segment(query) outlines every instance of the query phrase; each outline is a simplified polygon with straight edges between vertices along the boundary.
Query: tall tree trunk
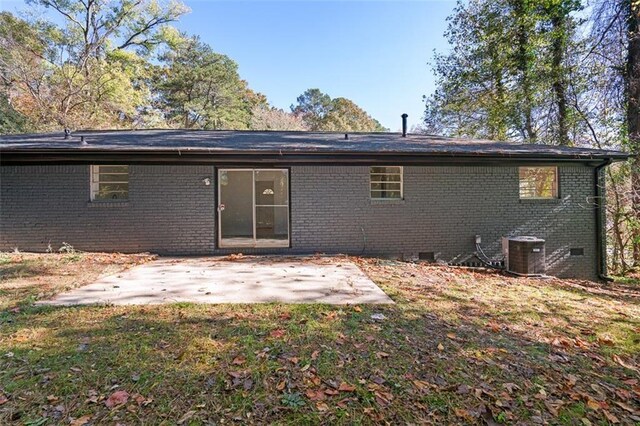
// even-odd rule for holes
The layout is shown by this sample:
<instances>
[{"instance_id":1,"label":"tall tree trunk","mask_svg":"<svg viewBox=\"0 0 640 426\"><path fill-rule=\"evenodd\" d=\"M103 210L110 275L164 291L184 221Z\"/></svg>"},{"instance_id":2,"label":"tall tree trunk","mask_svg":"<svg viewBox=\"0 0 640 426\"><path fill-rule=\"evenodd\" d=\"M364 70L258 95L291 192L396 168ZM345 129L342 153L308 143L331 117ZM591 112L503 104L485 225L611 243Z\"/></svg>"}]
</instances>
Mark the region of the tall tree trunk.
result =
<instances>
[{"instance_id":1,"label":"tall tree trunk","mask_svg":"<svg viewBox=\"0 0 640 426\"><path fill-rule=\"evenodd\" d=\"M529 143L535 143L537 136L533 124L533 96L531 82L531 69L532 61L529 52L531 42L530 37L530 26L527 22L529 11L526 3L521 0L515 0L512 5L516 16L517 26L517 52L516 63L517 69L520 75L520 84L522 92L521 107L521 111L524 129L521 130L525 138L525 141Z\"/></svg>"},{"instance_id":2,"label":"tall tree trunk","mask_svg":"<svg viewBox=\"0 0 640 426\"><path fill-rule=\"evenodd\" d=\"M488 108L488 121L487 125L490 139L495 140L506 140L507 136L507 120L505 114L505 97L504 70L501 62L500 53L496 50L492 50L491 57L491 68L493 92L493 98L491 104Z\"/></svg>"},{"instance_id":3,"label":"tall tree trunk","mask_svg":"<svg viewBox=\"0 0 640 426\"><path fill-rule=\"evenodd\" d=\"M628 16L628 38L626 79L627 99L627 121L629 145L630 152L633 156L631 165L632 209L635 222L633 226L633 258L635 267L640 266L640 146L640 5L634 0L625 0Z\"/></svg>"},{"instance_id":4,"label":"tall tree trunk","mask_svg":"<svg viewBox=\"0 0 640 426\"><path fill-rule=\"evenodd\" d=\"M552 54L552 69L553 83L552 85L555 96L555 100L558 114L557 119L558 126L557 135L559 145L568 145L569 143L567 118L568 114L567 95L567 85L564 66L564 58L566 47L567 27L566 16L559 11L555 11L551 20L553 31Z\"/></svg>"}]
</instances>

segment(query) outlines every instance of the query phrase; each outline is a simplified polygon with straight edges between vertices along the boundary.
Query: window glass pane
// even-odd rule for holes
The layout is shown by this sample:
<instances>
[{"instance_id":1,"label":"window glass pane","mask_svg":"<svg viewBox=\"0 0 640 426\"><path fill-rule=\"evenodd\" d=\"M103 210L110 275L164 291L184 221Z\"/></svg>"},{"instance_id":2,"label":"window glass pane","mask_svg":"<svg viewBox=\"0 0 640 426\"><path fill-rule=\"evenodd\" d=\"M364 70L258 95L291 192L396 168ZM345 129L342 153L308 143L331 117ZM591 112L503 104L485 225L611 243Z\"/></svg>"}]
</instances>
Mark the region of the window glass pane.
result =
<instances>
[{"instance_id":1,"label":"window glass pane","mask_svg":"<svg viewBox=\"0 0 640 426\"><path fill-rule=\"evenodd\" d=\"M100 193L101 192L97 193L94 199L97 200L126 200L128 197L128 193L120 193L114 192Z\"/></svg>"},{"instance_id":2,"label":"window glass pane","mask_svg":"<svg viewBox=\"0 0 640 426\"><path fill-rule=\"evenodd\" d=\"M519 185L520 198L558 198L557 167L519 167L519 176L520 180Z\"/></svg>"},{"instance_id":3,"label":"window glass pane","mask_svg":"<svg viewBox=\"0 0 640 426\"><path fill-rule=\"evenodd\" d=\"M128 192L128 183L101 183L103 182L99 183L99 191L102 192L109 191Z\"/></svg>"},{"instance_id":4,"label":"window glass pane","mask_svg":"<svg viewBox=\"0 0 640 426\"><path fill-rule=\"evenodd\" d=\"M252 196L253 172L240 170L219 171L219 185L220 195L219 204L224 205L224 209L220 211L221 223L221 239L236 238L249 238L253 239L253 207Z\"/></svg>"},{"instance_id":5,"label":"window glass pane","mask_svg":"<svg viewBox=\"0 0 640 426\"><path fill-rule=\"evenodd\" d=\"M398 190L398 192L401 188L401 183L399 182L383 182L381 183L377 184L381 186L381 189L390 190Z\"/></svg>"},{"instance_id":6,"label":"window glass pane","mask_svg":"<svg viewBox=\"0 0 640 426\"><path fill-rule=\"evenodd\" d=\"M371 167L371 172L372 174L379 173L386 173L386 171L387 167Z\"/></svg>"},{"instance_id":7,"label":"window glass pane","mask_svg":"<svg viewBox=\"0 0 640 426\"><path fill-rule=\"evenodd\" d=\"M399 174L390 174L378 175L374 174L373 176L372 174L372 180L377 181L389 181L400 182L401 180L401 175Z\"/></svg>"},{"instance_id":8,"label":"window glass pane","mask_svg":"<svg viewBox=\"0 0 640 426\"><path fill-rule=\"evenodd\" d=\"M266 170L259 170L255 172L255 187L256 205L288 205L288 172L285 170L276 170L272 171Z\"/></svg>"},{"instance_id":9,"label":"window glass pane","mask_svg":"<svg viewBox=\"0 0 640 426\"><path fill-rule=\"evenodd\" d=\"M386 191L388 190L378 191L372 190L371 193L371 198L378 199L400 199L401 195L400 191Z\"/></svg>"},{"instance_id":10,"label":"window glass pane","mask_svg":"<svg viewBox=\"0 0 640 426\"><path fill-rule=\"evenodd\" d=\"M256 206L256 238L263 239L288 240L289 236L288 226L289 226L288 208L285 206Z\"/></svg>"},{"instance_id":11,"label":"window glass pane","mask_svg":"<svg viewBox=\"0 0 640 426\"><path fill-rule=\"evenodd\" d=\"M99 174L99 180L101 183L104 182L127 182L128 180L128 175L126 174L101 174L103 173Z\"/></svg>"},{"instance_id":12,"label":"window glass pane","mask_svg":"<svg viewBox=\"0 0 640 426\"><path fill-rule=\"evenodd\" d=\"M128 173L128 165L111 165L107 166L105 165L96 166L99 168L99 172L102 173Z\"/></svg>"},{"instance_id":13,"label":"window glass pane","mask_svg":"<svg viewBox=\"0 0 640 426\"><path fill-rule=\"evenodd\" d=\"M378 199L402 199L402 168L399 166L375 166L370 168L370 178L371 198Z\"/></svg>"},{"instance_id":14,"label":"window glass pane","mask_svg":"<svg viewBox=\"0 0 640 426\"><path fill-rule=\"evenodd\" d=\"M91 167L91 196L92 200L124 200L128 199L129 186L128 183L129 178L127 165L95 165Z\"/></svg>"}]
</instances>

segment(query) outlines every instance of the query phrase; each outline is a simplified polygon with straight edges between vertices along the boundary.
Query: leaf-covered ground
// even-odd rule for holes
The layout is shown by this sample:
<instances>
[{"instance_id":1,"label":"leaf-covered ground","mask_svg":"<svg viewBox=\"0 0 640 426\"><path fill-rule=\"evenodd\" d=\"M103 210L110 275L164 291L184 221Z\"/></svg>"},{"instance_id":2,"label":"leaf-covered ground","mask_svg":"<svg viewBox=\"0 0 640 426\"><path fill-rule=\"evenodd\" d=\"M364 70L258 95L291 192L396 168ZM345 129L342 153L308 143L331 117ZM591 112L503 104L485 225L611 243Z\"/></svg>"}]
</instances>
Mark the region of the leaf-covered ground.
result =
<instances>
[{"instance_id":1,"label":"leaf-covered ground","mask_svg":"<svg viewBox=\"0 0 640 426\"><path fill-rule=\"evenodd\" d=\"M640 287L564 280L538 280L508 277L492 272L356 258L327 258L326 262L354 261L398 303L390 306L264 305L177 305L125 307L33 307L30 302L143 261L149 257L99 254L37 255L0 254L0 424L219 424L383 423L482 424L640 424Z\"/></svg>"}]
</instances>

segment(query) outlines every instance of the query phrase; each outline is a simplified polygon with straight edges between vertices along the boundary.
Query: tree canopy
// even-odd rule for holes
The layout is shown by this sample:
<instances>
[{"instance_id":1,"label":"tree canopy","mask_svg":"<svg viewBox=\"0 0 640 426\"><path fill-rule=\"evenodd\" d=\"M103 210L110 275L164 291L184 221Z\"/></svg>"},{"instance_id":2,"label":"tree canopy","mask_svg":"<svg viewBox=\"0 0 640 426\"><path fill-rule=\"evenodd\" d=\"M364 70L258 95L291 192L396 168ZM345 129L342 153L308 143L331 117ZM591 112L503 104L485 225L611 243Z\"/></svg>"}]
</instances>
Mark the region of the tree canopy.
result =
<instances>
[{"instance_id":1,"label":"tree canopy","mask_svg":"<svg viewBox=\"0 0 640 426\"><path fill-rule=\"evenodd\" d=\"M581 141L583 129L570 105L584 88L579 84L580 72L578 56L585 46L577 38L576 29L580 22L574 13L581 9L581 4L574 0L523 1L519 0L472 0L468 2L459 2L449 22L445 36L451 45L451 52L434 56L433 67L438 87L432 96L426 97L425 126L430 132L462 136L568 145Z\"/></svg>"},{"instance_id":2,"label":"tree canopy","mask_svg":"<svg viewBox=\"0 0 640 426\"><path fill-rule=\"evenodd\" d=\"M344 98L331 99L318 90L305 92L296 111L286 112L270 105L265 95L252 91L248 82L240 77L238 64L228 56L217 52L197 37L179 32L171 25L190 10L178 0L163 2L156 0L25 0L35 8L42 8L58 20L23 19L5 11L0 14L0 129L3 133L71 129L138 128L173 128L281 130L350 130L355 131L382 130L381 126L354 103Z\"/></svg>"},{"instance_id":3,"label":"tree canopy","mask_svg":"<svg viewBox=\"0 0 640 426\"><path fill-rule=\"evenodd\" d=\"M291 105L291 110L293 114L300 117L308 128L315 131L339 131L362 132L383 132L389 130L382 126L379 122L368 115L365 111L352 101L346 98L341 97L332 99L329 95L322 93L319 89L316 88L307 90L297 98L297 105Z\"/></svg>"},{"instance_id":4,"label":"tree canopy","mask_svg":"<svg viewBox=\"0 0 640 426\"><path fill-rule=\"evenodd\" d=\"M165 118L170 125L187 128L222 129L248 129L252 108L258 104L266 104L266 98L250 90L246 81L240 79L237 63L227 56L214 52L212 48L195 37L183 37L160 57L163 64L158 68L153 84L157 98L157 104L161 110L165 112Z\"/></svg>"}]
</instances>

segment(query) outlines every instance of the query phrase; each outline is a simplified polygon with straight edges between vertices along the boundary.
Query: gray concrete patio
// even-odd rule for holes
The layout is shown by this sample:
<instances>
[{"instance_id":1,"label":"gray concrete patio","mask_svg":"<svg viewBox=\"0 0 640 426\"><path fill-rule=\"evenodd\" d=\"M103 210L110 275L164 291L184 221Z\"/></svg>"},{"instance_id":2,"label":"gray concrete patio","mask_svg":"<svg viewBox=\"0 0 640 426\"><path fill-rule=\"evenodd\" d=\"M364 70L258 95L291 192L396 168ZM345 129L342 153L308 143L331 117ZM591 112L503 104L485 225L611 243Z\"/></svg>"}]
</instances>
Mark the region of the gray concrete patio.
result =
<instances>
[{"instance_id":1,"label":"gray concrete patio","mask_svg":"<svg viewBox=\"0 0 640 426\"><path fill-rule=\"evenodd\" d=\"M220 258L162 258L133 268L120 274L104 277L93 283L58 295L51 300L39 302L40 304L55 305L113 304L117 305L152 304L183 302L206 303L258 303L271 302L294 303L361 304L384 304L395 303L355 265L342 259L261 257L251 257L231 261Z\"/></svg>"}]
</instances>

